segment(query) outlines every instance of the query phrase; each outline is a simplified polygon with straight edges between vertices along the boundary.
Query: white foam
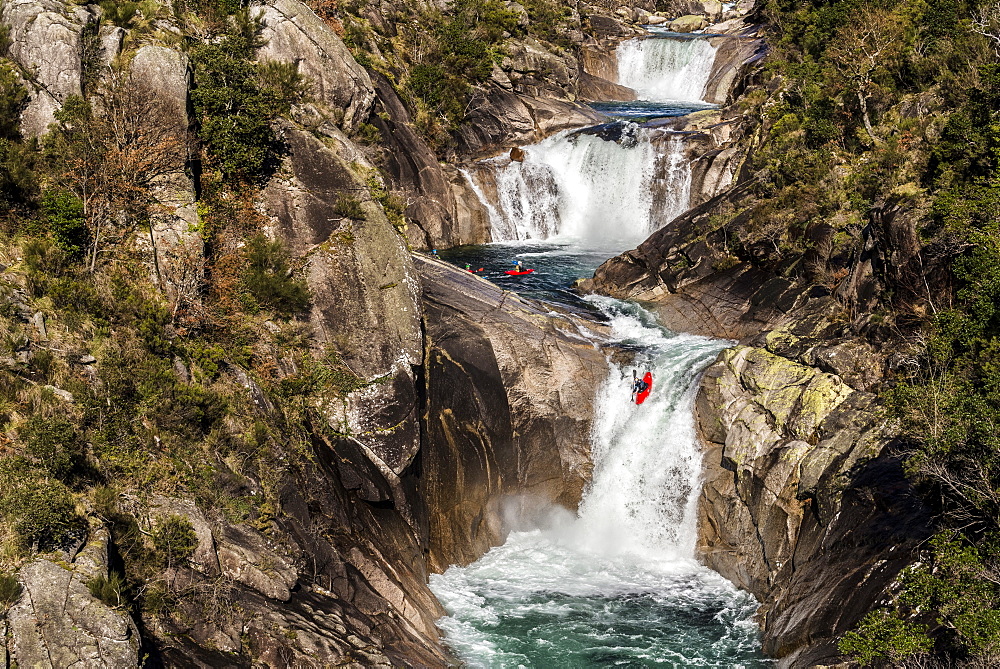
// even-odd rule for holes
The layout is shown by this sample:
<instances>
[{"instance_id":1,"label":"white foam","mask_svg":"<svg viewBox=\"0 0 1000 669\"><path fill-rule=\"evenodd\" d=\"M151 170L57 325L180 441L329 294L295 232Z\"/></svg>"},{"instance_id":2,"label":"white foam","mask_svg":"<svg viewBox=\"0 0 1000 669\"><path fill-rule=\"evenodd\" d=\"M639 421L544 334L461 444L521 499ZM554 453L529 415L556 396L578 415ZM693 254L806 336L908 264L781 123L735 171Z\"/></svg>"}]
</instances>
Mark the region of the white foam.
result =
<instances>
[{"instance_id":1,"label":"white foam","mask_svg":"<svg viewBox=\"0 0 1000 669\"><path fill-rule=\"evenodd\" d=\"M706 39L651 38L626 40L620 43L617 49L618 73L618 83L634 89L640 99L653 102L684 101L691 102L702 101L715 60L716 48Z\"/></svg>"},{"instance_id":2,"label":"white foam","mask_svg":"<svg viewBox=\"0 0 1000 669\"><path fill-rule=\"evenodd\" d=\"M543 522L544 528L512 532L504 545L494 548L474 564L432 576L429 584L450 615L439 622L449 644L469 666L499 667L532 666L527 656L503 650L502 622L540 618L555 627L597 614L588 608L615 598L644 597L654 604L700 610L723 603L716 617L729 625L730 647L739 648L755 636L753 628L738 628L729 623L750 617L753 601L695 560L696 508L701 457L694 430L693 403L698 375L727 343L690 335L675 335L657 326L652 315L635 305L603 297L588 298L609 315L614 340L639 349L639 374L650 368L654 378L653 393L641 407L631 402L631 370L611 365L609 377L597 394L592 440L595 470L577 514L552 512ZM677 649L670 644L652 643L656 625L651 625L649 656L633 647L620 652L646 661L686 664L705 649ZM600 649L613 650L615 638L604 638L604 627L595 621L587 634ZM558 642L563 633L555 631L551 639L544 634L533 640L535 646ZM519 505L512 501L508 510L514 514Z\"/></svg>"}]
</instances>

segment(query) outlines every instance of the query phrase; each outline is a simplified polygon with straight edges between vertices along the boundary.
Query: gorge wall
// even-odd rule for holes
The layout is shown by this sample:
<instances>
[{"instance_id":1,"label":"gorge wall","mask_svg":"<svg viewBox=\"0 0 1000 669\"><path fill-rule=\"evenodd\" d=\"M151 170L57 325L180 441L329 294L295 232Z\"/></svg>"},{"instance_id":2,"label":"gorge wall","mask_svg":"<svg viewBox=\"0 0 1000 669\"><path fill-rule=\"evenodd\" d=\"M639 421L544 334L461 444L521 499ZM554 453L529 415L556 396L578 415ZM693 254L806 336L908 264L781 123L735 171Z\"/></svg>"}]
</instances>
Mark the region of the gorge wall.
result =
<instances>
[{"instance_id":1,"label":"gorge wall","mask_svg":"<svg viewBox=\"0 0 1000 669\"><path fill-rule=\"evenodd\" d=\"M89 524L78 543L18 564L22 591L7 613L7 650L19 666L59 666L76 662L134 666L145 653L168 665L442 666L451 662L433 623L443 611L426 587L428 572L471 562L502 540L512 520L554 503L573 509L590 474L587 447L594 390L608 372L605 354L592 340L600 325L559 314L412 250L490 241L488 213L456 166L603 119L579 101L635 95L615 81L614 49L650 18L649 9L594 7L570 11L567 49L520 36L471 96L467 117L443 149L427 141L387 75L360 66L331 23L294 0L254 3L263 20L260 58L291 64L311 83L310 97L273 124L282 144L280 163L244 209L234 204L227 214L252 223L214 246L237 254L257 232L282 243L293 260L282 272L302 279L311 295L309 310L289 318L250 314L246 347L265 363L251 367L239 347L168 358L171 378L192 394L205 377L203 356L217 356L213 388L238 389L239 405L213 435L226 453L209 463L211 484L254 510L237 518L169 481L119 493L103 507L86 491L77 496ZM686 134L693 170L694 210L597 272L591 290L653 303L664 322L676 329L733 338L771 333L725 354L706 375L698 410L711 464L702 503L702 544L706 562L763 601L766 650L795 666L832 657L831 640L854 621L842 601L868 602L894 575L924 531L922 510L908 494L891 447L871 415L870 386L880 378L866 346L829 314L830 292L729 258L727 229L713 227L717 207L739 199L747 188L746 157L757 132L748 110L737 105L693 115L671 127ZM104 22L102 9L50 0L7 0L0 14L10 33L9 54L30 94L20 117L25 137L43 136L68 96L89 93L95 64L123 63L171 105L179 132L191 125L191 63L175 42L188 29L167 13L151 18L145 32ZM206 274L225 277L224 267L199 264L208 252L199 227L210 216L193 161L158 182L160 206L148 234L129 248L175 307L204 308ZM120 574L122 527L158 537L181 517L193 530L190 559L157 565L154 581L165 589L163 604L131 609L95 595L88 584ZM115 354L96 356L45 298L29 297L27 270L14 264L4 275L17 289L5 296L19 327L31 332L23 357L63 345L82 352L69 363L92 388ZM760 40L737 21L722 39L706 99L724 104L741 91L762 54ZM254 454L226 442L298 421L307 428L253 469ZM857 262L851 281L860 295L882 276L870 260ZM722 6L706 2L677 9L722 19ZM883 218L887 231L905 232L906 212ZM890 541L900 556L881 564ZM70 594L59 602L49 596L57 588Z\"/></svg>"},{"instance_id":2,"label":"gorge wall","mask_svg":"<svg viewBox=\"0 0 1000 669\"><path fill-rule=\"evenodd\" d=\"M205 204L199 164L187 164L164 176L155 186L159 207L149 229L121 242L175 313L205 314L210 296L203 283L226 274L204 259L240 253L258 235L279 242L292 260L282 271L308 287L309 308L289 319L266 311L247 315L243 325L252 354L213 347L211 373L205 359L172 352L166 363L171 384L196 395L208 384L234 401L230 422L215 431L216 449L185 456L187 469L203 471L214 491L209 497L151 473L144 488L110 480L107 500L83 485L75 494L87 524L72 542L10 564L19 588L6 615L8 657L20 666L138 666L144 656L168 666L444 666L451 663L433 623L444 612L426 586L429 571L470 562L504 539L510 521L551 503L575 507L589 473L590 401L608 369L604 353L581 333L575 316L560 316L441 263L411 254L411 250L488 240L482 208L455 169L439 162L386 78L360 67L335 31L300 2L259 2L263 60L291 63L310 82L310 97L272 125L282 144L280 164L248 203L214 200L240 229L215 238L203 226L215 213ZM101 8L53 2L4 2L0 13L11 34L10 56L28 91L20 128L26 138L44 135L63 102L101 87L112 63L167 103L179 136L191 125L192 64L186 54L154 30L178 35L191 28L175 15L158 14L140 27L123 28L103 19ZM577 74L575 57L527 42L512 51L509 69L520 83L496 85L457 136L461 150L475 154L499 143L526 141L597 117L572 100ZM4 279L18 288L4 298L15 314L5 327L30 329L22 359L53 348L79 350L63 363L80 379L73 392L47 385L76 414L115 361L66 321L66 314L29 294L26 268L4 267ZM165 536L179 527L190 557L146 564L143 583L123 585L125 548ZM377 130L375 144L356 136L363 123ZM3 373L24 375L27 364L12 359ZM173 341L185 327L177 318L165 328ZM125 591L135 586L150 593L126 603ZM564 74L554 83L537 75L551 67ZM272 434L295 435L274 444ZM257 446L237 446L247 436Z\"/></svg>"}]
</instances>

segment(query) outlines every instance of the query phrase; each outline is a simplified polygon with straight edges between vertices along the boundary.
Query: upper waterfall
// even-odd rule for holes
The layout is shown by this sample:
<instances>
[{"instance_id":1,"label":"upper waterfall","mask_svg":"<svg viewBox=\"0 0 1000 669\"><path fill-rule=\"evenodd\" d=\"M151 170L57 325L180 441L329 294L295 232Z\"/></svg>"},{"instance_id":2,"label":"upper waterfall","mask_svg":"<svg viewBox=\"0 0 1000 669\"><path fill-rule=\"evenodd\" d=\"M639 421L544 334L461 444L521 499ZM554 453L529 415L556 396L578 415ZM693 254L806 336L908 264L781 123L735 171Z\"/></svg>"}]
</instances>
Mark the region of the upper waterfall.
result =
<instances>
[{"instance_id":1,"label":"upper waterfall","mask_svg":"<svg viewBox=\"0 0 1000 669\"><path fill-rule=\"evenodd\" d=\"M675 38L659 37L622 41L617 49L618 69L618 83L634 89L640 99L652 101L702 101L715 60L716 48L705 38Z\"/></svg>"}]
</instances>

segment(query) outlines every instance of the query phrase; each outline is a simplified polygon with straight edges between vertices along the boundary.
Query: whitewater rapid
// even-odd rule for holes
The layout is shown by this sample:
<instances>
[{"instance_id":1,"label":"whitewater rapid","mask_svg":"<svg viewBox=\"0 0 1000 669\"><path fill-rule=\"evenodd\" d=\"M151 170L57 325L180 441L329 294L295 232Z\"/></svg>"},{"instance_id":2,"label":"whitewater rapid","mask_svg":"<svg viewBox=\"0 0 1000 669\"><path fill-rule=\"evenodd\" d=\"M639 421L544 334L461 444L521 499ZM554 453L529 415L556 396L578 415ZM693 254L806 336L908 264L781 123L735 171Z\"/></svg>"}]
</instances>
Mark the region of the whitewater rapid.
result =
<instances>
[{"instance_id":1,"label":"whitewater rapid","mask_svg":"<svg viewBox=\"0 0 1000 669\"><path fill-rule=\"evenodd\" d=\"M673 334L657 325L653 316L636 305L602 297L588 298L608 316L617 343L638 351L634 364L623 367L610 363L609 377L596 396L592 440L593 475L577 514L554 507L544 527L511 533L507 541L468 567L455 567L431 578L431 588L450 614L438 622L448 644L469 667L575 667L626 664L632 666L758 666L757 629L751 618L757 602L694 560L701 457L696 437L692 408L699 374L728 343L696 336ZM631 370L652 370L655 390L642 407L630 401Z\"/></svg>"},{"instance_id":2,"label":"whitewater rapid","mask_svg":"<svg viewBox=\"0 0 1000 669\"><path fill-rule=\"evenodd\" d=\"M524 161L514 161L505 156L483 161L477 167L478 176L465 172L489 214L493 242L535 239L571 239L585 245L628 247L636 244L687 209L690 203L691 171L682 136L669 136L658 146L655 142L658 131L627 124L619 141L608 140L596 134L566 131L524 148ZM481 184L484 180L492 182L496 204L487 197Z\"/></svg>"}]
</instances>

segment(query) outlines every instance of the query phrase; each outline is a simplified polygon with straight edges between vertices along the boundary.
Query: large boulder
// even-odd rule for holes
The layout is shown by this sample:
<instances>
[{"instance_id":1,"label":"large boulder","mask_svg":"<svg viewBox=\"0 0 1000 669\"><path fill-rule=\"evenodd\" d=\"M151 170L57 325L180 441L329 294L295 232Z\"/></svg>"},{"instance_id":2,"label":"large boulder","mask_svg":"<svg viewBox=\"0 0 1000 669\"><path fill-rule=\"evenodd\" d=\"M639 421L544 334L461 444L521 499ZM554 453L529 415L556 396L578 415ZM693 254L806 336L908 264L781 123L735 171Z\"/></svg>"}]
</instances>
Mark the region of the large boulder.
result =
<instances>
[{"instance_id":1,"label":"large boulder","mask_svg":"<svg viewBox=\"0 0 1000 669\"><path fill-rule=\"evenodd\" d=\"M853 627L915 555L917 547L930 535L929 515L906 480L901 463L874 408L875 396L850 388L840 377L755 347L741 346L726 350L706 372L695 404L701 433L707 445L705 482L700 501L699 549L703 562L760 599L764 652L779 659L779 668L838 663L837 638Z\"/></svg>"},{"instance_id":2,"label":"large boulder","mask_svg":"<svg viewBox=\"0 0 1000 669\"><path fill-rule=\"evenodd\" d=\"M688 33L705 28L710 22L704 16L696 15L684 15L670 22L669 30L680 33Z\"/></svg>"},{"instance_id":3,"label":"large boulder","mask_svg":"<svg viewBox=\"0 0 1000 669\"><path fill-rule=\"evenodd\" d=\"M110 606L93 596L88 587L90 580L108 578L108 548L109 534L106 528L95 526L87 543L71 562L44 557L37 557L22 567L17 577L24 588L20 597L7 613L10 658L17 666L55 669L74 666L113 667L138 667L141 641L136 624L123 608Z\"/></svg>"},{"instance_id":4,"label":"large boulder","mask_svg":"<svg viewBox=\"0 0 1000 669\"><path fill-rule=\"evenodd\" d=\"M590 336L582 336L581 324L592 332L602 332L602 325L568 316L553 316L550 307L521 298L449 264L422 257L417 260L422 276L427 346L425 367L426 435L421 458L422 473L421 492L427 505L430 537L429 558L432 570L442 570L451 564L468 564L505 538L512 519L529 520L552 503L575 509L591 471L589 440L595 390L608 374L609 364Z\"/></svg>"},{"instance_id":5,"label":"large boulder","mask_svg":"<svg viewBox=\"0 0 1000 669\"><path fill-rule=\"evenodd\" d=\"M534 143L562 130L595 124L603 120L602 116L583 104L562 99L521 95L504 89L494 84L489 86L478 95L475 106L470 107L467 119L456 132L457 155L468 158L483 157L506 151L513 145L522 145Z\"/></svg>"},{"instance_id":6,"label":"large boulder","mask_svg":"<svg viewBox=\"0 0 1000 669\"><path fill-rule=\"evenodd\" d=\"M250 660L274 666L442 666L448 663L432 622L443 613L425 585L426 575L419 562L420 549L412 529L392 511L376 511L344 487L336 467L326 467L347 454L328 451L330 445L322 442L314 453L318 462L304 463L295 480L287 480L279 497L285 514L266 522L266 535L254 527L232 521L214 509L203 511L190 500L156 496L152 501L152 525L178 515L190 522L197 539L194 553L185 565L170 566L159 578L171 590L184 593L174 607L146 619L150 632L162 649L158 659L168 666L229 666ZM381 481L378 471L364 471L371 485ZM264 528L265 515L256 521Z\"/></svg>"},{"instance_id":7,"label":"large boulder","mask_svg":"<svg viewBox=\"0 0 1000 669\"><path fill-rule=\"evenodd\" d=\"M719 30L731 33L724 36L710 38L711 42L716 48L715 60L702 98L707 102L718 104L727 104L743 91L745 84L761 66L768 49L764 41L759 36L757 26L745 26L742 21L735 21L729 26L718 25ZM715 31L716 25L709 29Z\"/></svg>"},{"instance_id":8,"label":"large boulder","mask_svg":"<svg viewBox=\"0 0 1000 669\"><path fill-rule=\"evenodd\" d=\"M375 98L374 88L366 71L356 62L343 42L312 10L297 0L270 0L252 6L263 13L264 29L261 35L267 42L259 51L258 57L296 64L300 73L306 76L313 97L335 111L343 110L342 125L346 130L353 129L367 117Z\"/></svg>"},{"instance_id":9,"label":"large boulder","mask_svg":"<svg viewBox=\"0 0 1000 669\"><path fill-rule=\"evenodd\" d=\"M36 137L45 133L65 99L71 95L82 95L83 67L81 63L85 29L96 29L97 18L85 7L59 0L11 0L4 3L0 12L0 22L10 28L8 56L30 74L29 81L30 99L21 117L21 131L27 137Z\"/></svg>"}]
</instances>

